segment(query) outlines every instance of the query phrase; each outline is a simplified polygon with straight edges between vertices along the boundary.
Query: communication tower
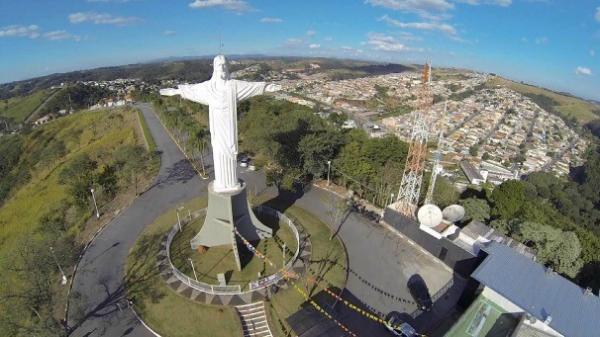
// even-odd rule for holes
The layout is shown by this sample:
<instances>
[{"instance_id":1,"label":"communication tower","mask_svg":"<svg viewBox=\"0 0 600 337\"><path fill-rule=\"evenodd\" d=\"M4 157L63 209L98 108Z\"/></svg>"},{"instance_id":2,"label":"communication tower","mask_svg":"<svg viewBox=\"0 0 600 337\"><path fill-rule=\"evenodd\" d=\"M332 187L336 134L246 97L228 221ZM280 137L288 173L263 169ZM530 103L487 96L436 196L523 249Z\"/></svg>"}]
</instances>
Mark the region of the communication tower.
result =
<instances>
[{"instance_id":1,"label":"communication tower","mask_svg":"<svg viewBox=\"0 0 600 337\"><path fill-rule=\"evenodd\" d=\"M432 96L430 88L431 74L431 67L430 63L426 63L423 68L421 85L418 92L417 112L414 114L413 125L409 146L409 150L395 206L396 210L409 217L414 218L420 193L426 156L427 156L428 128L427 121L423 114L429 111L432 105Z\"/></svg>"}]
</instances>

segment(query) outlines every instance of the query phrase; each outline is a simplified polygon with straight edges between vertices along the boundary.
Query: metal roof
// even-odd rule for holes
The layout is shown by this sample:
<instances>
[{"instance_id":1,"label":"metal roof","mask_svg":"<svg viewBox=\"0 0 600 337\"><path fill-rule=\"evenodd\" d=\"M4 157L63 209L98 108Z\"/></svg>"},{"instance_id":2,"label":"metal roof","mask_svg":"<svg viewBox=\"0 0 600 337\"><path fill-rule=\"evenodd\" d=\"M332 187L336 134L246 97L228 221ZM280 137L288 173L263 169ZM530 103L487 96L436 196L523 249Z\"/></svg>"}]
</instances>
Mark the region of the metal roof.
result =
<instances>
[{"instance_id":1,"label":"metal roof","mask_svg":"<svg viewBox=\"0 0 600 337\"><path fill-rule=\"evenodd\" d=\"M548 316L552 317L549 326L563 335L570 337L585 337L598 336L600 332L600 298L592 294L586 294L585 290L554 272L550 272L543 266L525 257L509 247L492 241L482 249L489 254L471 276L482 284L492 289L539 320L544 321Z\"/></svg>"}]
</instances>

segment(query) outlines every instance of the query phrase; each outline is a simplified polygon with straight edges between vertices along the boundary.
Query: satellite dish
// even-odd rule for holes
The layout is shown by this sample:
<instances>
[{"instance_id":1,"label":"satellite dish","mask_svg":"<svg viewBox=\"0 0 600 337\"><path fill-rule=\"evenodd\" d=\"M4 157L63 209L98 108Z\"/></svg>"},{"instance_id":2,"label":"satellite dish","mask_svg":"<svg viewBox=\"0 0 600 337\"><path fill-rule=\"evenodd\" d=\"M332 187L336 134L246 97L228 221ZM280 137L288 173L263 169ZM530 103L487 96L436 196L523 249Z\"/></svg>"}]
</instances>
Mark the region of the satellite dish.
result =
<instances>
[{"instance_id":1,"label":"satellite dish","mask_svg":"<svg viewBox=\"0 0 600 337\"><path fill-rule=\"evenodd\" d=\"M417 215L420 224L424 226L432 228L438 226L442 222L443 216L442 212L438 206L431 204L426 204L419 209Z\"/></svg>"},{"instance_id":2,"label":"satellite dish","mask_svg":"<svg viewBox=\"0 0 600 337\"><path fill-rule=\"evenodd\" d=\"M465 211L464 207L460 205L455 204L447 207L442 212L444 220L453 223L457 222L463 219L465 215Z\"/></svg>"}]
</instances>

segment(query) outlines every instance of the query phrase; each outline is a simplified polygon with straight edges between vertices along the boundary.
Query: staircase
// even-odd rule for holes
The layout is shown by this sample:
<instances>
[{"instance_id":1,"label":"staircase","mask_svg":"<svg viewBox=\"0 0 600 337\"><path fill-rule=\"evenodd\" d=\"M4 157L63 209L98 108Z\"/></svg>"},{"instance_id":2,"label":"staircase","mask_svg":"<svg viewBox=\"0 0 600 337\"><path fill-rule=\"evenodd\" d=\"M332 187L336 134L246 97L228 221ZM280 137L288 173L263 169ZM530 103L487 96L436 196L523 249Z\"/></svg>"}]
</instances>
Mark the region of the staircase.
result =
<instances>
[{"instance_id":1,"label":"staircase","mask_svg":"<svg viewBox=\"0 0 600 337\"><path fill-rule=\"evenodd\" d=\"M241 320L244 337L272 337L272 335L268 325L264 303L263 301L249 304L236 306L235 308Z\"/></svg>"}]
</instances>

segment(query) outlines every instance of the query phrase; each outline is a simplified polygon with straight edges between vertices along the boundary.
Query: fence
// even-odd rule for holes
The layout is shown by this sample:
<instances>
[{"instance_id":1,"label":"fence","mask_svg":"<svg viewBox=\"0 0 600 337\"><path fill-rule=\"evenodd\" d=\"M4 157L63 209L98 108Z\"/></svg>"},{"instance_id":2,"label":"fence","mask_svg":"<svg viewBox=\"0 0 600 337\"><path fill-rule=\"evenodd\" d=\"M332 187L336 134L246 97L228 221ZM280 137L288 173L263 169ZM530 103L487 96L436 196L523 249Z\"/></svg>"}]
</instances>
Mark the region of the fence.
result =
<instances>
[{"instance_id":1,"label":"fence","mask_svg":"<svg viewBox=\"0 0 600 337\"><path fill-rule=\"evenodd\" d=\"M170 247L175 236L179 231L179 224L175 224L171 229L166 238L166 248L167 256L172 273L177 279L190 287L201 292L216 295L238 295L263 289L278 283L284 279L284 274L291 269L300 252L300 236L293 220L289 218L284 214L274 209L264 206L260 206L255 210L259 213L265 213L275 217L289 226L296 240L297 247L294 255L279 272L259 279L250 283L247 291L242 291L241 285L217 285L209 284L195 280L182 272L173 265L170 253Z\"/></svg>"}]
</instances>

